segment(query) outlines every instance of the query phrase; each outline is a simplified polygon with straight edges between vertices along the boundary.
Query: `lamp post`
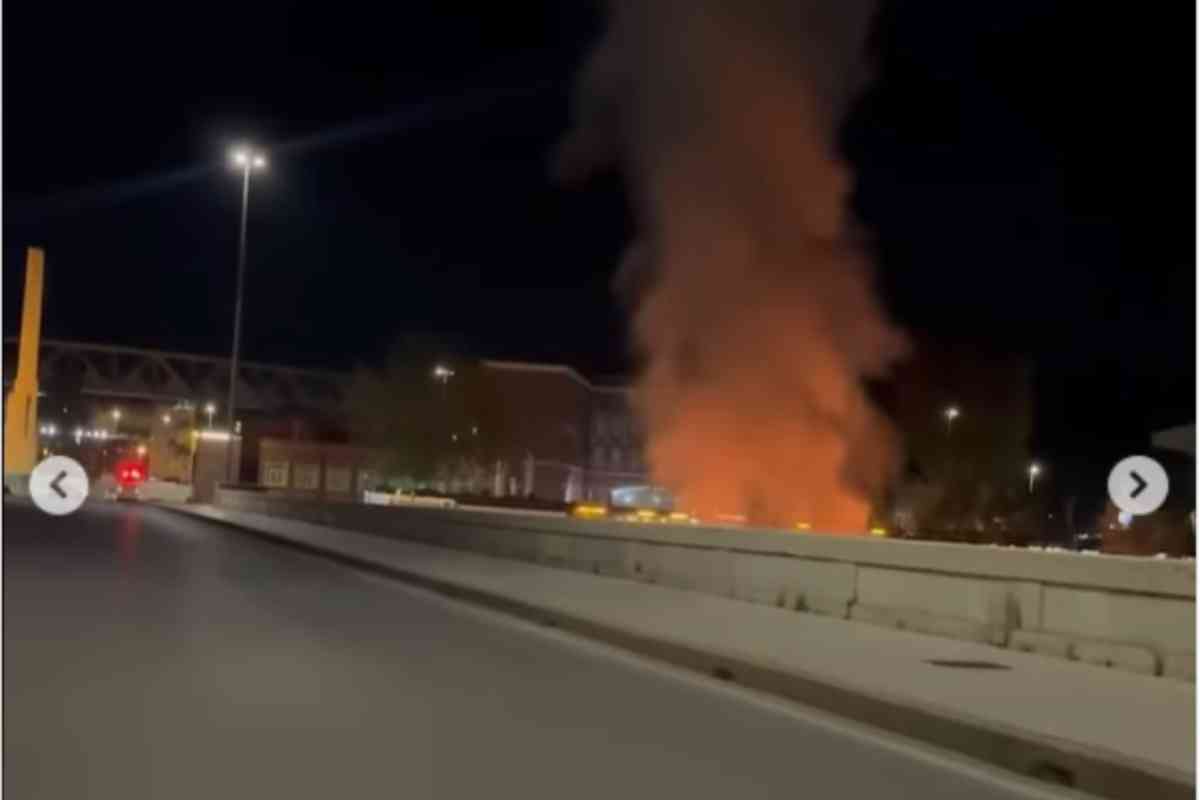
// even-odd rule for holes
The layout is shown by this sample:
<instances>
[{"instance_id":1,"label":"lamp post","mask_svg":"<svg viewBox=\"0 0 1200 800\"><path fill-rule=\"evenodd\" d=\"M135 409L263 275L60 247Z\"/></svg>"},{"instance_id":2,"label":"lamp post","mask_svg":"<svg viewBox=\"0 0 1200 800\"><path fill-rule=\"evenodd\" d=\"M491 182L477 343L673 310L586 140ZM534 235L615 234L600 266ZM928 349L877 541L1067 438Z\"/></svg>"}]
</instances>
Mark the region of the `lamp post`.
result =
<instances>
[{"instance_id":1,"label":"lamp post","mask_svg":"<svg viewBox=\"0 0 1200 800\"><path fill-rule=\"evenodd\" d=\"M211 430L213 426L213 419L216 409L216 405L212 402L208 402L205 406L204 410L208 416L208 426Z\"/></svg>"},{"instance_id":2,"label":"lamp post","mask_svg":"<svg viewBox=\"0 0 1200 800\"><path fill-rule=\"evenodd\" d=\"M951 436L953 423L960 415L960 409L956 406L950 406L943 410L943 415L946 421L947 430L947 434Z\"/></svg>"},{"instance_id":3,"label":"lamp post","mask_svg":"<svg viewBox=\"0 0 1200 800\"><path fill-rule=\"evenodd\" d=\"M114 408L111 413L113 420L114 428L113 433L115 437L119 433L119 422L122 415L119 408Z\"/></svg>"},{"instance_id":4,"label":"lamp post","mask_svg":"<svg viewBox=\"0 0 1200 800\"><path fill-rule=\"evenodd\" d=\"M228 430L230 437L226 450L226 479L233 482L233 436L235 424L236 389L240 350L240 343L245 271L248 207L251 171L266 169L266 155L247 147L234 149L231 155L232 164L242 172L242 199L240 221L232 349L227 407Z\"/></svg>"},{"instance_id":5,"label":"lamp post","mask_svg":"<svg viewBox=\"0 0 1200 800\"><path fill-rule=\"evenodd\" d=\"M450 378L454 377L455 373L453 369L443 364L437 364L433 369L433 374L434 380L440 383L442 388L442 398L444 403L446 396L446 387Z\"/></svg>"},{"instance_id":6,"label":"lamp post","mask_svg":"<svg viewBox=\"0 0 1200 800\"><path fill-rule=\"evenodd\" d=\"M1032 494L1034 490L1037 477L1041 474L1041 466L1035 462L1030 464L1027 470L1029 481L1029 493Z\"/></svg>"}]
</instances>

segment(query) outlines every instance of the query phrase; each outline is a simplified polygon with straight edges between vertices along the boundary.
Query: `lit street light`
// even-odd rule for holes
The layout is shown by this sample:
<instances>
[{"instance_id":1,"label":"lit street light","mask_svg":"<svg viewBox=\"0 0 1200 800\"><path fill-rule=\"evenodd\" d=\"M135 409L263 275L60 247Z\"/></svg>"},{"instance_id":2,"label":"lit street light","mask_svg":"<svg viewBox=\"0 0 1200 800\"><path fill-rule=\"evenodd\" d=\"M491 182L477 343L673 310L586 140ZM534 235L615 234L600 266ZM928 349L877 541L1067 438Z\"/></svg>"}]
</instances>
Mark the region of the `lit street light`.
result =
<instances>
[{"instance_id":1,"label":"lit street light","mask_svg":"<svg viewBox=\"0 0 1200 800\"><path fill-rule=\"evenodd\" d=\"M442 388L441 391L443 402L445 401L446 395L446 387L450 378L454 377L455 373L453 369L443 364L436 364L433 369L433 376L434 380L440 383Z\"/></svg>"},{"instance_id":2,"label":"lit street light","mask_svg":"<svg viewBox=\"0 0 1200 800\"><path fill-rule=\"evenodd\" d=\"M112 417L114 422L114 426L113 435L117 435L119 428L119 422L122 416L121 412L119 408L114 408L112 411Z\"/></svg>"},{"instance_id":3,"label":"lit street light","mask_svg":"<svg viewBox=\"0 0 1200 800\"><path fill-rule=\"evenodd\" d=\"M1035 462L1030 464L1027 471L1029 479L1029 492L1032 494L1034 490L1036 480L1042 471L1040 465Z\"/></svg>"},{"instance_id":4,"label":"lit street light","mask_svg":"<svg viewBox=\"0 0 1200 800\"><path fill-rule=\"evenodd\" d=\"M208 426L211 430L213 426L213 418L216 411L216 406L214 402L210 402L205 405L204 409L208 417Z\"/></svg>"},{"instance_id":5,"label":"lit street light","mask_svg":"<svg viewBox=\"0 0 1200 800\"><path fill-rule=\"evenodd\" d=\"M952 434L952 427L953 423L960 415L960 409L956 406L949 406L943 411L943 415L946 421L948 435Z\"/></svg>"},{"instance_id":6,"label":"lit street light","mask_svg":"<svg viewBox=\"0 0 1200 800\"><path fill-rule=\"evenodd\" d=\"M245 147L234 149L231 155L232 162L242 173L242 199L240 223L234 318L233 338L227 409L228 423L227 427L230 432L234 431L238 365L239 361L244 279L246 256L246 243L250 177L252 171L265 169L267 164L264 154ZM226 478L233 482L233 447L227 447Z\"/></svg>"},{"instance_id":7,"label":"lit street light","mask_svg":"<svg viewBox=\"0 0 1200 800\"><path fill-rule=\"evenodd\" d=\"M169 414L164 414L162 417L162 421L163 425L167 426L171 424L171 418Z\"/></svg>"}]
</instances>

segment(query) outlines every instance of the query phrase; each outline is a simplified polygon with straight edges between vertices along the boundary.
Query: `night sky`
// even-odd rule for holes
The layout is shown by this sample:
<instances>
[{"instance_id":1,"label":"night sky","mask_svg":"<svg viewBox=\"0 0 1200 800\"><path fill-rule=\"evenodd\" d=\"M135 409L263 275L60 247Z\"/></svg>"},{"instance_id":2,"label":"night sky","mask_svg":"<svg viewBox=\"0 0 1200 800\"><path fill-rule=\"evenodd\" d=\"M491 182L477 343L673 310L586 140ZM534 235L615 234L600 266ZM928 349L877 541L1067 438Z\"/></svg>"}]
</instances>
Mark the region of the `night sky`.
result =
<instances>
[{"instance_id":1,"label":"night sky","mask_svg":"<svg viewBox=\"0 0 1200 800\"><path fill-rule=\"evenodd\" d=\"M566 127L573 74L601 23L583 3L399 4L73 4L69 10L27 0L4 8L4 332L18 328L21 249L29 243L47 247L45 336L215 354L229 351L240 181L225 165L226 146L247 137L270 150L272 168L253 183L244 347L251 360L344 368L378 355L405 332L433 333L476 355L567 362L595 375L628 370L624 312L610 294L611 275L632 228L617 175L580 187L557 187L550 176L551 149ZM1036 452L1055 464L1115 461L1153 429L1195 419L1194 9L1185 4L1064 4L1010 1L993 3L913 2L884 4L873 40L874 74L842 130L842 148L857 170L856 210L876 241L881 285L892 312L918 336L973 342L1034 357L1038 372Z\"/></svg>"}]
</instances>

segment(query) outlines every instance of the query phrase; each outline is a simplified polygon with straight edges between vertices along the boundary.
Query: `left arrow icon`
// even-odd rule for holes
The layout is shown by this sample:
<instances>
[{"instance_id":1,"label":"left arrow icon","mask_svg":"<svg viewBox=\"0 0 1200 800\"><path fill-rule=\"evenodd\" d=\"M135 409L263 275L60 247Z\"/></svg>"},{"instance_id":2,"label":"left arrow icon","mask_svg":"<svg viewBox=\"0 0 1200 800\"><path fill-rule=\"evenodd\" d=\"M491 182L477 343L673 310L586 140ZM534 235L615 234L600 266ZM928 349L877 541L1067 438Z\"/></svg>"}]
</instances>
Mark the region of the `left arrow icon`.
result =
<instances>
[{"instance_id":1,"label":"left arrow icon","mask_svg":"<svg viewBox=\"0 0 1200 800\"><path fill-rule=\"evenodd\" d=\"M36 466L30 476L29 491L31 498L41 511L58 516L69 514L75 511L87 500L90 489L89 480L81 465L66 456L50 456Z\"/></svg>"},{"instance_id":2,"label":"left arrow icon","mask_svg":"<svg viewBox=\"0 0 1200 800\"><path fill-rule=\"evenodd\" d=\"M59 473L49 485L52 490L61 498L66 499L67 493L61 488L60 484L68 475L66 470L59 471Z\"/></svg>"}]
</instances>

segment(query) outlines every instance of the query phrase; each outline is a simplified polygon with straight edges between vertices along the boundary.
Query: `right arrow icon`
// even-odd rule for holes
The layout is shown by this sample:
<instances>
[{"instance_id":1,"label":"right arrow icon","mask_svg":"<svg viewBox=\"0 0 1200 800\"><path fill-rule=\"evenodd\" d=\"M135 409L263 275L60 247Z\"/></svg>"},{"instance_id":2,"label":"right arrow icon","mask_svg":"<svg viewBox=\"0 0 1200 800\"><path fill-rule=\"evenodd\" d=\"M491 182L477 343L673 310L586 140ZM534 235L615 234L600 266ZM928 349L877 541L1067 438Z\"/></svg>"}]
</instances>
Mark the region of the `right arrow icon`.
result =
<instances>
[{"instance_id":1,"label":"right arrow icon","mask_svg":"<svg viewBox=\"0 0 1200 800\"><path fill-rule=\"evenodd\" d=\"M1128 457L1117 463L1109 473L1108 484L1109 496L1115 506L1123 512L1136 516L1150 514L1158 510L1166 500L1169 489L1169 478L1163 466L1152 458L1138 455Z\"/></svg>"}]
</instances>

